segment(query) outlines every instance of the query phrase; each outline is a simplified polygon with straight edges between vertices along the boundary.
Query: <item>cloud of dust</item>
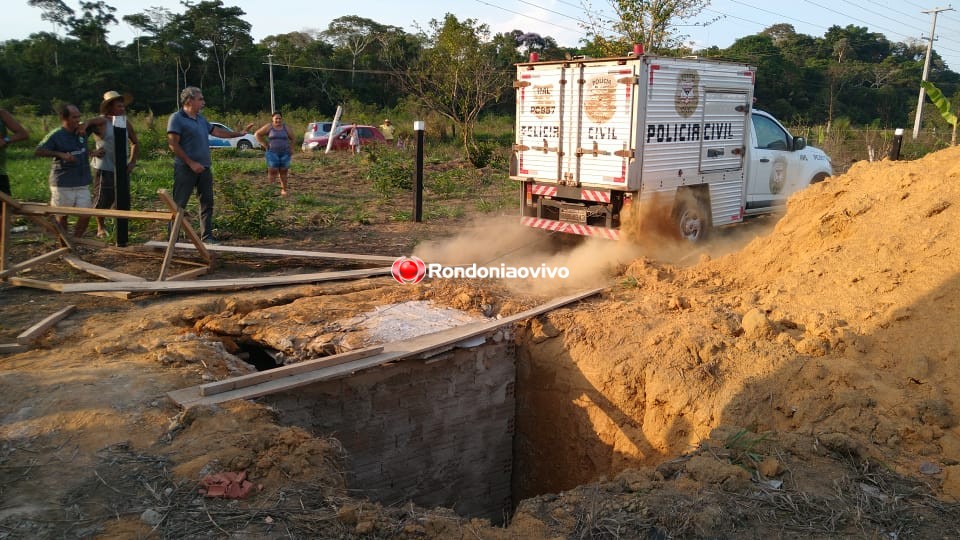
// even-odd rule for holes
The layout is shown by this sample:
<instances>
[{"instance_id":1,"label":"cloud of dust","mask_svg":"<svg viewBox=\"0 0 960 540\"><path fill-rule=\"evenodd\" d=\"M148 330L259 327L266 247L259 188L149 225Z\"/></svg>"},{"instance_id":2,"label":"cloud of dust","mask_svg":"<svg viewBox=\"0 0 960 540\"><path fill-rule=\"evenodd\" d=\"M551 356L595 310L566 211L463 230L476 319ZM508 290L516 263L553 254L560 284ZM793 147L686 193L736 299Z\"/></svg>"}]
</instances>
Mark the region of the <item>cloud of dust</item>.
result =
<instances>
[{"instance_id":1,"label":"cloud of dust","mask_svg":"<svg viewBox=\"0 0 960 540\"><path fill-rule=\"evenodd\" d=\"M616 274L620 265L624 265L644 254L630 243L580 237L559 233L553 234L521 225L517 217L505 216L501 218L488 218L465 227L462 233L452 238L421 243L413 253L427 263L439 263L445 265L470 265L498 267L502 264L514 267L566 267L569 271L569 278L503 279L501 284L521 292L539 294L549 294L607 285Z\"/></svg>"}]
</instances>

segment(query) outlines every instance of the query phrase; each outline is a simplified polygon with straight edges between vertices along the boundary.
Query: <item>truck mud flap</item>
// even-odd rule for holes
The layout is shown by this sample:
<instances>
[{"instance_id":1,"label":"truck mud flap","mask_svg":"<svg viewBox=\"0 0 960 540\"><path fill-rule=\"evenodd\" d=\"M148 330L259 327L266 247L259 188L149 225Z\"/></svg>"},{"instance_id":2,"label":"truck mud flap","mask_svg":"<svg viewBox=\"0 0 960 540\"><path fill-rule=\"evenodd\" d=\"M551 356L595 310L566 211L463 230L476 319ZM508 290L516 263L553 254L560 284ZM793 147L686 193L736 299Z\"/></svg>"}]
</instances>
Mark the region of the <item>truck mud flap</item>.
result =
<instances>
[{"instance_id":1,"label":"truck mud flap","mask_svg":"<svg viewBox=\"0 0 960 540\"><path fill-rule=\"evenodd\" d=\"M587 225L533 217L521 217L521 223L526 226L556 232L602 238L612 240L620 240L620 230Z\"/></svg>"}]
</instances>

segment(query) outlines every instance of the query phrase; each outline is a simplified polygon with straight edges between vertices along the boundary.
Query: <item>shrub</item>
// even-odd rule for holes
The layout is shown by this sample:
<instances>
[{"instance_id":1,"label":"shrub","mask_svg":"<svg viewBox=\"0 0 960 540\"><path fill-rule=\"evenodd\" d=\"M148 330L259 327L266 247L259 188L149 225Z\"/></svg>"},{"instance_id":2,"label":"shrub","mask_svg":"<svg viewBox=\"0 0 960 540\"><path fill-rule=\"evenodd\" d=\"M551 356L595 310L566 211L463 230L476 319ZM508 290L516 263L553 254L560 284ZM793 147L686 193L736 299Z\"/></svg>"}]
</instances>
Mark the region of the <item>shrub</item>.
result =
<instances>
[{"instance_id":1,"label":"shrub","mask_svg":"<svg viewBox=\"0 0 960 540\"><path fill-rule=\"evenodd\" d=\"M472 145L470 153L470 162L477 168L484 168L490 163L495 151L496 147L495 143L485 142L480 142Z\"/></svg>"},{"instance_id":2,"label":"shrub","mask_svg":"<svg viewBox=\"0 0 960 540\"><path fill-rule=\"evenodd\" d=\"M387 196L397 189L404 190L412 189L415 170L414 162L405 154L385 145L371 145L364 148L363 153L366 157L366 166L362 173L362 178L371 183L375 191L383 196Z\"/></svg>"},{"instance_id":3,"label":"shrub","mask_svg":"<svg viewBox=\"0 0 960 540\"><path fill-rule=\"evenodd\" d=\"M233 178L224 174L217 183L220 192L218 199L227 210L215 216L220 227L236 234L249 235L257 238L261 238L277 232L283 227L278 212L282 206L277 196L275 186L259 187L246 180Z\"/></svg>"}]
</instances>

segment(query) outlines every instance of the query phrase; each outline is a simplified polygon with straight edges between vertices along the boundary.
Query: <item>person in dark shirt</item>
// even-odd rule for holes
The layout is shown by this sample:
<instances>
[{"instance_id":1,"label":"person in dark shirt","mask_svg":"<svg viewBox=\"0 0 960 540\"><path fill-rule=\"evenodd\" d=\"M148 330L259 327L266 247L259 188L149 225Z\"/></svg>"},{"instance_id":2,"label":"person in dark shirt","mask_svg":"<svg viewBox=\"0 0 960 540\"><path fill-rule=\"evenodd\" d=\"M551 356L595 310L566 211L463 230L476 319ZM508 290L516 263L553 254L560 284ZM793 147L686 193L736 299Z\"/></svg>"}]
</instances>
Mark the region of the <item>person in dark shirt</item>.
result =
<instances>
[{"instance_id":1,"label":"person in dark shirt","mask_svg":"<svg viewBox=\"0 0 960 540\"><path fill-rule=\"evenodd\" d=\"M53 157L49 177L49 184L51 192L50 206L91 208L92 202L89 187L92 181L88 157L87 141L89 134L105 123L106 119L102 117L96 117L81 123L81 116L77 107L71 104L64 104L57 109L61 120L61 127L48 133L36 148L35 155L39 157ZM75 237L81 237L86 230L90 216L80 216L77 221L74 233ZM67 226L67 215L57 215L57 221L65 230ZM98 150L93 155L102 156L102 150Z\"/></svg>"}]
</instances>

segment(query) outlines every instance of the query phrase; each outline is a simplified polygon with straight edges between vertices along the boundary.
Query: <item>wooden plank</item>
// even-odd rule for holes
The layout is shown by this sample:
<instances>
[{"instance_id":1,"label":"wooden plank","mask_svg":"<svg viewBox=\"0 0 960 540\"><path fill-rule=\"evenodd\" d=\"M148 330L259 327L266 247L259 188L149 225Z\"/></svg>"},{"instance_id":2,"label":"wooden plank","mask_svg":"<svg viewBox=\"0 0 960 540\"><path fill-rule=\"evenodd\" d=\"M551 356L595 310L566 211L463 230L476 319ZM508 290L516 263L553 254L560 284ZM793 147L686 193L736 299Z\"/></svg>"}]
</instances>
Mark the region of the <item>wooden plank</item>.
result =
<instances>
[{"instance_id":1,"label":"wooden plank","mask_svg":"<svg viewBox=\"0 0 960 540\"><path fill-rule=\"evenodd\" d=\"M311 258L336 259L392 263L398 258L394 256L388 256L353 254L349 254L329 252L321 252L249 247L240 246L210 245L205 249L215 252L230 252L251 255L277 256ZM153 248L167 248L167 242L149 241L143 245ZM174 245L178 249L193 249L192 244L178 243Z\"/></svg>"},{"instance_id":2,"label":"wooden plank","mask_svg":"<svg viewBox=\"0 0 960 540\"><path fill-rule=\"evenodd\" d=\"M8 257L8 248L11 242L12 214L13 207L7 203L8 197L0 201L0 273L4 272L9 268Z\"/></svg>"},{"instance_id":3,"label":"wooden plank","mask_svg":"<svg viewBox=\"0 0 960 540\"><path fill-rule=\"evenodd\" d=\"M168 277L166 281L189 280L198 276L205 275L209 271L209 267L203 266L202 267L189 270L180 273L170 277Z\"/></svg>"},{"instance_id":4,"label":"wooden plank","mask_svg":"<svg viewBox=\"0 0 960 540\"><path fill-rule=\"evenodd\" d=\"M70 252L69 248L63 247L47 253L22 262L9 267L7 270L0 272L0 279L17 273L53 259Z\"/></svg>"},{"instance_id":5,"label":"wooden plank","mask_svg":"<svg viewBox=\"0 0 960 540\"><path fill-rule=\"evenodd\" d=\"M322 367L303 373L268 381L250 386L238 388L207 396L201 394L200 385L170 392L168 397L183 408L220 403L236 399L248 399L295 388L313 383L347 376L353 373L410 357L429 356L425 353L437 350L447 350L449 346L464 342L470 343L472 338L508 324L533 317L562 306L598 294L603 288L598 288L555 299L530 310L493 321L480 321L401 341L385 344L382 352L373 356L328 367Z\"/></svg>"},{"instance_id":6,"label":"wooden plank","mask_svg":"<svg viewBox=\"0 0 960 540\"><path fill-rule=\"evenodd\" d=\"M170 221L173 216L173 212L143 211L127 211L123 210L51 206L40 203L22 203L18 214L40 216L49 215L63 215L96 217L142 219L164 221Z\"/></svg>"},{"instance_id":7,"label":"wooden plank","mask_svg":"<svg viewBox=\"0 0 960 540\"><path fill-rule=\"evenodd\" d=\"M368 277L391 274L391 268L363 269L280 276L273 276L253 278L219 279L183 281L167 281L159 282L153 281L116 283L108 282L66 283L48 284L56 286L56 290L66 293L106 292L115 291L142 292L172 292L202 290L235 290L271 286L291 285ZM11 283L17 278L9 278Z\"/></svg>"},{"instance_id":8,"label":"wooden plank","mask_svg":"<svg viewBox=\"0 0 960 540\"><path fill-rule=\"evenodd\" d=\"M173 248L179 235L185 212L183 208L177 210L173 223L171 223L169 236L160 271L158 281L163 281L166 276L173 258L174 250Z\"/></svg>"},{"instance_id":9,"label":"wooden plank","mask_svg":"<svg viewBox=\"0 0 960 540\"><path fill-rule=\"evenodd\" d=\"M333 366L376 355L383 351L383 346L374 346L289 365L265 371L230 378L225 380L200 385L200 395L209 396L240 388L248 387L257 384L315 370L320 368Z\"/></svg>"},{"instance_id":10,"label":"wooden plank","mask_svg":"<svg viewBox=\"0 0 960 540\"><path fill-rule=\"evenodd\" d=\"M42 228L55 237L59 237L60 233L57 227L51 219L46 218L39 216L24 216L29 220Z\"/></svg>"},{"instance_id":11,"label":"wooden plank","mask_svg":"<svg viewBox=\"0 0 960 540\"><path fill-rule=\"evenodd\" d=\"M4 192L0 191L0 203L8 205L10 207L14 210L14 213L19 213L22 207L20 203Z\"/></svg>"},{"instance_id":12,"label":"wooden plank","mask_svg":"<svg viewBox=\"0 0 960 540\"><path fill-rule=\"evenodd\" d=\"M116 282L143 282L147 280L141 277L119 272L84 261L75 255L71 254L63 257L66 262L77 269L108 280Z\"/></svg>"},{"instance_id":13,"label":"wooden plank","mask_svg":"<svg viewBox=\"0 0 960 540\"><path fill-rule=\"evenodd\" d=\"M34 340L41 334L75 311L76 306L70 305L58 311L35 324L17 336L17 342L24 345L30 343Z\"/></svg>"},{"instance_id":14,"label":"wooden plank","mask_svg":"<svg viewBox=\"0 0 960 540\"><path fill-rule=\"evenodd\" d=\"M59 283L27 278L14 277L6 278L9 283L14 285L34 288L58 292L63 292L63 284Z\"/></svg>"},{"instance_id":15,"label":"wooden plank","mask_svg":"<svg viewBox=\"0 0 960 540\"><path fill-rule=\"evenodd\" d=\"M191 241L200 254L202 259L212 267L213 260L211 255L199 236L184 215L180 220L181 227L187 236ZM158 192L158 196L168 207L174 213L178 212L179 208L175 202L166 190L160 189Z\"/></svg>"},{"instance_id":16,"label":"wooden plank","mask_svg":"<svg viewBox=\"0 0 960 540\"><path fill-rule=\"evenodd\" d=\"M0 344L0 354L5 354L21 352L28 350L29 347L22 344L17 343L13 344Z\"/></svg>"},{"instance_id":17,"label":"wooden plank","mask_svg":"<svg viewBox=\"0 0 960 540\"><path fill-rule=\"evenodd\" d=\"M12 216L13 207L5 201L10 197L0 201L0 273L5 272L10 266L8 253L11 245L10 241L10 230L13 226L13 214ZM0 195L6 195L1 190Z\"/></svg>"},{"instance_id":18,"label":"wooden plank","mask_svg":"<svg viewBox=\"0 0 960 540\"><path fill-rule=\"evenodd\" d=\"M76 247L74 244L74 239L64 227L55 219L50 219L50 224L54 227L55 234L59 239L61 245L69 248L73 251L76 251Z\"/></svg>"}]
</instances>

